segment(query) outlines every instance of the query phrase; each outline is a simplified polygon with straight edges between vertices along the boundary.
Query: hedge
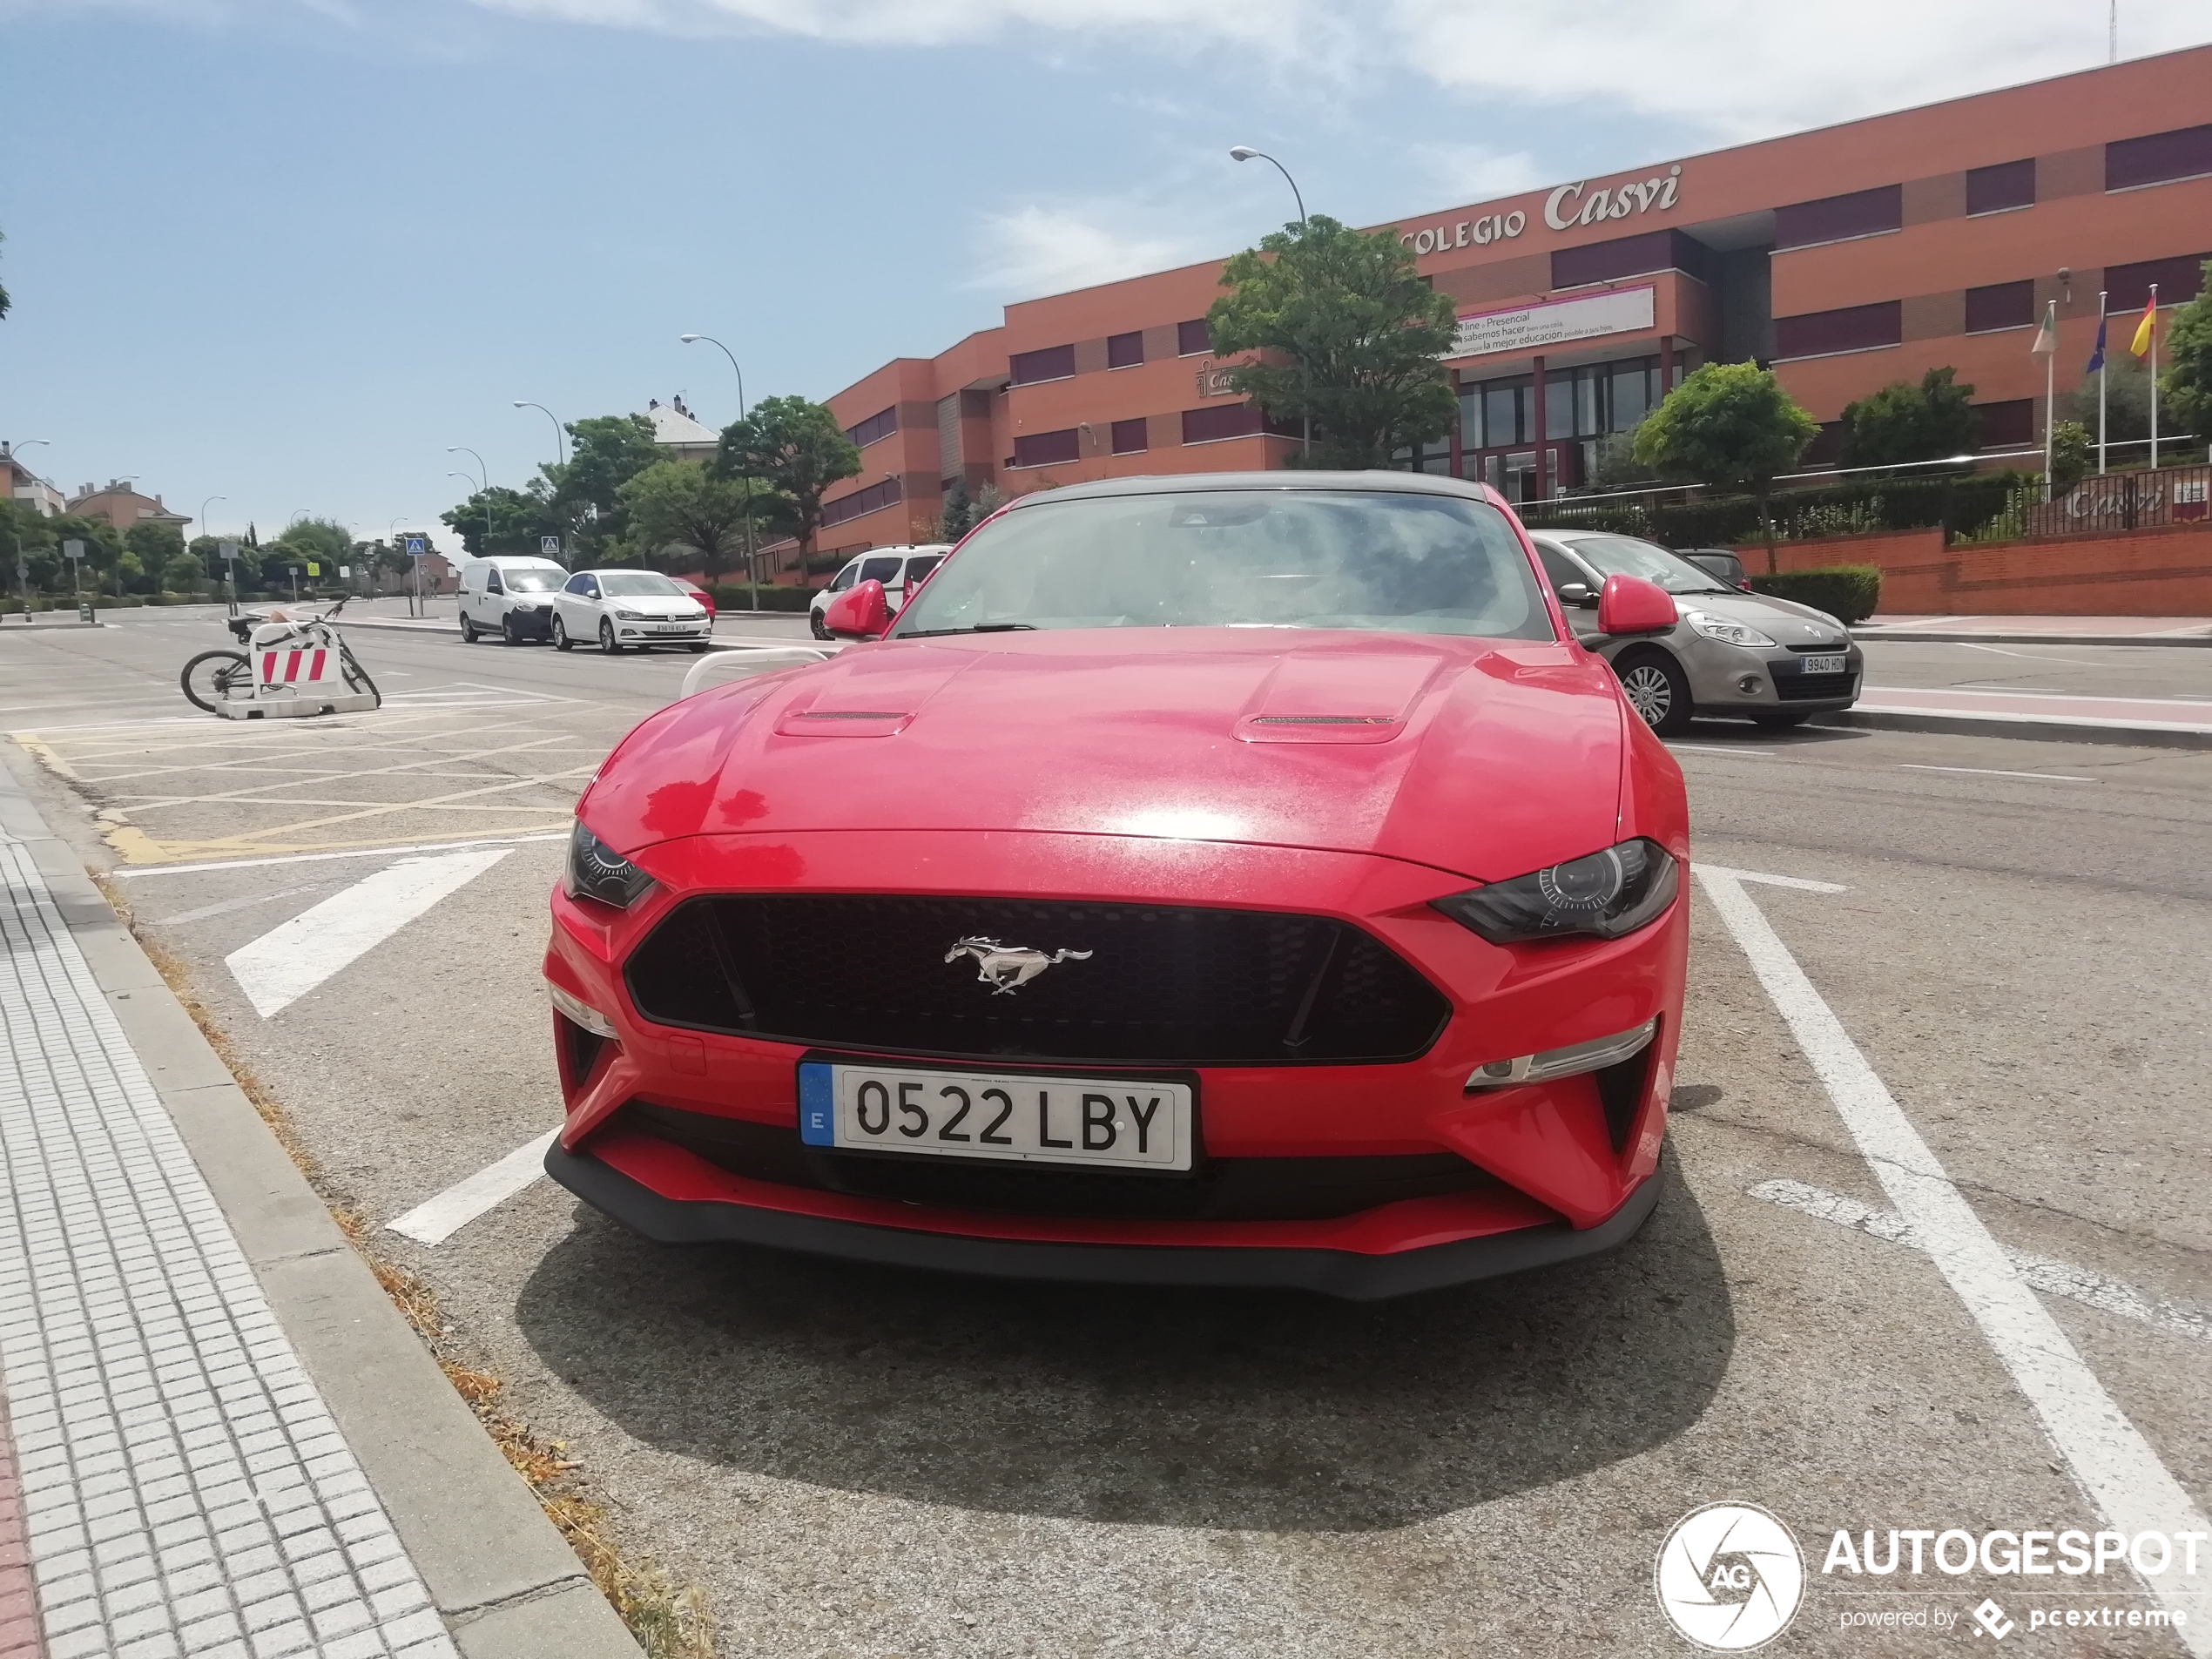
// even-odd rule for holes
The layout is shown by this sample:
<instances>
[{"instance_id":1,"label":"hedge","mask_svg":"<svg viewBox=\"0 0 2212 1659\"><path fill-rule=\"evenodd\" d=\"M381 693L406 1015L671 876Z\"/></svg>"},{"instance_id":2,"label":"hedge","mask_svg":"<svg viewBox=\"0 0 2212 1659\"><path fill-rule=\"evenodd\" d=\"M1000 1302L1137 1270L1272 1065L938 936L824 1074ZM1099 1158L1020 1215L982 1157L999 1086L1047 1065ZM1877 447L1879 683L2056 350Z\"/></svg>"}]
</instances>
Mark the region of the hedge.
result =
<instances>
[{"instance_id":1,"label":"hedge","mask_svg":"<svg viewBox=\"0 0 2212 1659\"><path fill-rule=\"evenodd\" d=\"M759 610L764 612L804 612L811 607L814 589L764 584L759 589ZM718 615L746 611L752 609L752 590L743 584L724 583L711 589Z\"/></svg>"},{"instance_id":2,"label":"hedge","mask_svg":"<svg viewBox=\"0 0 2212 1659\"><path fill-rule=\"evenodd\" d=\"M2006 513L2023 488L2036 482L2028 475L2006 470L1944 477L1873 478L1822 487L1777 491L1770 499L1770 511L1777 541L1940 527L1949 535L1970 536ZM1523 516L1530 527L1608 531L1642 537L1672 548L1739 546L1764 540L1756 499L1747 495L1673 502L1639 501L1576 502L1573 498L1529 506Z\"/></svg>"},{"instance_id":3,"label":"hedge","mask_svg":"<svg viewBox=\"0 0 2212 1659\"><path fill-rule=\"evenodd\" d=\"M1873 615L1878 607L1881 584L1881 570L1874 565L1849 565L1749 577L1753 590L1801 604L1830 613L1849 626Z\"/></svg>"}]
</instances>

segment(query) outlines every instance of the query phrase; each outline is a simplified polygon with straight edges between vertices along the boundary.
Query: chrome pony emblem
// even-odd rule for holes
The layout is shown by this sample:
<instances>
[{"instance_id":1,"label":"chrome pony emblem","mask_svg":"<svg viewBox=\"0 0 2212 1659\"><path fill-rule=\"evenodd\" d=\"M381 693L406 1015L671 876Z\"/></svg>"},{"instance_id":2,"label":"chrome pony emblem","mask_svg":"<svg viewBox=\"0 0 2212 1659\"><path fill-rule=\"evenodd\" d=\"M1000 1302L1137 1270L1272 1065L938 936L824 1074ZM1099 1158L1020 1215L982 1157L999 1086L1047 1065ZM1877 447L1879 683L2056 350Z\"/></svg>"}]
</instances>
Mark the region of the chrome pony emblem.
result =
<instances>
[{"instance_id":1,"label":"chrome pony emblem","mask_svg":"<svg viewBox=\"0 0 2212 1659\"><path fill-rule=\"evenodd\" d=\"M966 936L955 941L942 960L949 965L967 954L977 963L979 981L990 985L995 995L1008 994L1062 961L1090 959L1092 951L1061 950L1049 954L1034 948L1006 946L993 939L982 936Z\"/></svg>"}]
</instances>

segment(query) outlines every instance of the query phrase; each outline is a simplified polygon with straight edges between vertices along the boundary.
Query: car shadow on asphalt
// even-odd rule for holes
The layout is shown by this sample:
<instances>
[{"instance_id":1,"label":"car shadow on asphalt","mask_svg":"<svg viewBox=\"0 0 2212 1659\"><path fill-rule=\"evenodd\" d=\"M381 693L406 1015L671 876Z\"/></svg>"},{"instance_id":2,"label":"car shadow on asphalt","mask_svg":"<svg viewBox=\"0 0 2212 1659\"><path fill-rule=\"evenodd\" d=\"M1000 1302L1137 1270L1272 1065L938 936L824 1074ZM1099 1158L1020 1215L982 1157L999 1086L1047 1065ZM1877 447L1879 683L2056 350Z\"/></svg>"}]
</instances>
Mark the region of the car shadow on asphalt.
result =
<instances>
[{"instance_id":1,"label":"car shadow on asphalt","mask_svg":"<svg viewBox=\"0 0 2212 1659\"><path fill-rule=\"evenodd\" d=\"M1600 1468L1671 1440L1698 1418L1720 1383L1736 1334L1721 1263L1701 1211L1669 1162L1662 1201L1641 1235L1613 1254L1527 1276L1379 1304L1351 1304L1295 1293L1169 1291L1022 1284L886 1270L739 1246L660 1249L587 1207L523 1288L519 1328L546 1364L621 1429L665 1453L784 1480L980 1510L1099 1521L1232 1529L1349 1531L1396 1527Z\"/></svg>"}]
</instances>

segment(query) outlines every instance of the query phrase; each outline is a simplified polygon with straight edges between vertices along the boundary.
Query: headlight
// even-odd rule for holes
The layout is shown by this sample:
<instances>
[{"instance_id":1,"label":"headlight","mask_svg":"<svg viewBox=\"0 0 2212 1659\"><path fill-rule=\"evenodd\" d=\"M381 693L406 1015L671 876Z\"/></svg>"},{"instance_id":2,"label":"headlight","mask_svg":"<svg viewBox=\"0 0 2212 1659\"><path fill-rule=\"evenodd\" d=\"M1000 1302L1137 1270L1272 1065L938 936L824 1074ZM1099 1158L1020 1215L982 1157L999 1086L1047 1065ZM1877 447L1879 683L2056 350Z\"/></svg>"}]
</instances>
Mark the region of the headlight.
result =
<instances>
[{"instance_id":1,"label":"headlight","mask_svg":"<svg viewBox=\"0 0 2212 1659\"><path fill-rule=\"evenodd\" d=\"M588 897L619 908L626 907L651 887L651 879L631 862L618 855L591 834L579 820L573 830L563 880L564 890L572 897Z\"/></svg>"},{"instance_id":2,"label":"headlight","mask_svg":"<svg viewBox=\"0 0 2212 1659\"><path fill-rule=\"evenodd\" d=\"M1697 634L1710 639L1739 646L1774 646L1777 642L1757 629L1704 611L1693 610L1686 612L1683 617Z\"/></svg>"},{"instance_id":3,"label":"headlight","mask_svg":"<svg viewBox=\"0 0 2212 1659\"><path fill-rule=\"evenodd\" d=\"M1492 942L1500 944L1574 934L1617 938L1644 926L1663 913L1677 891L1678 872L1675 859L1656 843L1639 837L1598 853L1508 880L1430 901L1433 907Z\"/></svg>"},{"instance_id":4,"label":"headlight","mask_svg":"<svg viewBox=\"0 0 2212 1659\"><path fill-rule=\"evenodd\" d=\"M643 621L647 619L644 614L618 608L614 613L617 618L624 621Z\"/></svg>"}]
</instances>

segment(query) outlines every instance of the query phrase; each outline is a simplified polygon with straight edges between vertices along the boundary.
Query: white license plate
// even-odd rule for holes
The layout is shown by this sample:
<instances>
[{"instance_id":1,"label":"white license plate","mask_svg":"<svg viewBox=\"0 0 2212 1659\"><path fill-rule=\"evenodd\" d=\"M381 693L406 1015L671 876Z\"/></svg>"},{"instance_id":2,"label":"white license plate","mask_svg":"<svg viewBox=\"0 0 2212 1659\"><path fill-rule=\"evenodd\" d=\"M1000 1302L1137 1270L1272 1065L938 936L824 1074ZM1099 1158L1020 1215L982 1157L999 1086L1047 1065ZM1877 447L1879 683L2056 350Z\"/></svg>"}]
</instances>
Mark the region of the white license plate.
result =
<instances>
[{"instance_id":1,"label":"white license plate","mask_svg":"<svg viewBox=\"0 0 2212 1659\"><path fill-rule=\"evenodd\" d=\"M1806 674L1833 674L1846 671L1847 654L1828 655L1807 655L1800 658L1801 671Z\"/></svg>"},{"instance_id":2,"label":"white license plate","mask_svg":"<svg viewBox=\"0 0 2212 1659\"><path fill-rule=\"evenodd\" d=\"M801 1140L810 1145L949 1157L1171 1171L1192 1168L1193 1089L1189 1084L1073 1076L988 1074L807 1061L798 1067Z\"/></svg>"},{"instance_id":3,"label":"white license plate","mask_svg":"<svg viewBox=\"0 0 2212 1659\"><path fill-rule=\"evenodd\" d=\"M664 633L693 631L697 624L665 623L648 624L652 631Z\"/></svg>"}]
</instances>

